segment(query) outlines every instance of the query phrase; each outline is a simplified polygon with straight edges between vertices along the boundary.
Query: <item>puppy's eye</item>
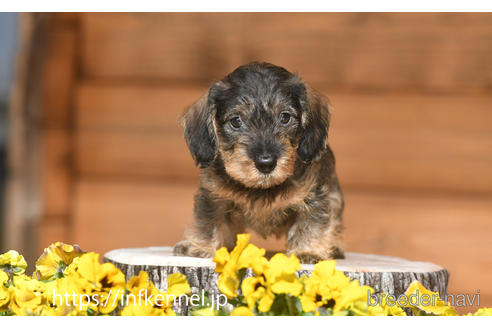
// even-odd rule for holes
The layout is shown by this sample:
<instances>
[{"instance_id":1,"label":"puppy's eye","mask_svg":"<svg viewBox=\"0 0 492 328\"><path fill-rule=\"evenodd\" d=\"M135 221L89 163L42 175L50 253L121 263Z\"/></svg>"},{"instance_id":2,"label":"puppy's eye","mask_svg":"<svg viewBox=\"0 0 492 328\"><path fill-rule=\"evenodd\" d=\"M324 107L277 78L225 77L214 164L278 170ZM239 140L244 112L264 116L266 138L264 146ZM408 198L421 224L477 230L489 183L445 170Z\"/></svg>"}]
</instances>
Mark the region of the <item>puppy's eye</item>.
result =
<instances>
[{"instance_id":1,"label":"puppy's eye","mask_svg":"<svg viewBox=\"0 0 492 328\"><path fill-rule=\"evenodd\" d=\"M237 116L232 118L231 117L230 122L231 126L235 129L239 129L241 127L242 123L241 119L239 119L241 118Z\"/></svg>"},{"instance_id":2,"label":"puppy's eye","mask_svg":"<svg viewBox=\"0 0 492 328\"><path fill-rule=\"evenodd\" d=\"M283 125L287 125L291 121L291 117L292 117L290 113L286 112L282 112L280 116L280 121Z\"/></svg>"}]
</instances>

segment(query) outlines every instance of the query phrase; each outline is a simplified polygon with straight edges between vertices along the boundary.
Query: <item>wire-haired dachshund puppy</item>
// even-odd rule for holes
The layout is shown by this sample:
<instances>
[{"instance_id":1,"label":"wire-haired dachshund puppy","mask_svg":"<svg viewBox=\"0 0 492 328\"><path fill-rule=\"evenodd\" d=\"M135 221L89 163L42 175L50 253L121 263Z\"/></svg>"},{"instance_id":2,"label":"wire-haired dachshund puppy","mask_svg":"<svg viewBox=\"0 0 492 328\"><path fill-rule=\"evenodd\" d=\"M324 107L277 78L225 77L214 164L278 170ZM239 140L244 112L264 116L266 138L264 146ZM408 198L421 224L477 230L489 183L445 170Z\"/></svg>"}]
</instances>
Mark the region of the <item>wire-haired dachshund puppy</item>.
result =
<instances>
[{"instance_id":1,"label":"wire-haired dachshund puppy","mask_svg":"<svg viewBox=\"0 0 492 328\"><path fill-rule=\"evenodd\" d=\"M344 203L335 170L335 159L327 141L331 107L323 96L304 83L299 77L280 67L271 64L254 62L240 67L212 86L183 116L186 142L197 165L201 168L199 190L195 197L194 211L195 223L185 234L185 239L174 246L174 254L201 257L212 257L217 249L223 246L230 247L234 246L236 235L249 228L263 236L287 234L287 253L294 253L304 263L314 263L323 259L343 258L342 215Z\"/></svg>"}]
</instances>

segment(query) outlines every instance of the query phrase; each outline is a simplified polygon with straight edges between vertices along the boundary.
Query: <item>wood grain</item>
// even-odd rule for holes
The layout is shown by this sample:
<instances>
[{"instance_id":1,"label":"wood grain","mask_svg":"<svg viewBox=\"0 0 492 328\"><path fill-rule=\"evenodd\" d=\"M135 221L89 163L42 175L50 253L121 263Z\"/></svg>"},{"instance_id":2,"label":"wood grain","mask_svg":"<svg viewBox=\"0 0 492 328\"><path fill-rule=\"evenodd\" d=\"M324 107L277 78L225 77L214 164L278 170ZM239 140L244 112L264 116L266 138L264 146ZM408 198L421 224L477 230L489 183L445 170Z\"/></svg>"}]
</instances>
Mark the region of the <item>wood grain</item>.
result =
<instances>
[{"instance_id":1,"label":"wood grain","mask_svg":"<svg viewBox=\"0 0 492 328\"><path fill-rule=\"evenodd\" d=\"M72 142L72 133L63 128L51 128L42 130L42 165L41 186L43 209L42 207L43 217L48 220L52 218L63 220L68 220L72 200L71 189L73 178L72 162L71 157L73 153Z\"/></svg>"},{"instance_id":2,"label":"wood grain","mask_svg":"<svg viewBox=\"0 0 492 328\"><path fill-rule=\"evenodd\" d=\"M396 94L328 93L335 108L329 137L337 159L337 165L342 185L347 187L468 191L492 192L492 159L491 96L460 96ZM177 121L183 110L192 103L205 91L201 88L160 86L146 87L111 86L94 84L83 84L78 91L77 104L76 163L77 171L84 176L163 178L196 178L197 172L182 136L182 130Z\"/></svg>"},{"instance_id":3,"label":"wood grain","mask_svg":"<svg viewBox=\"0 0 492 328\"><path fill-rule=\"evenodd\" d=\"M100 13L82 15L83 41L82 71L85 77L127 80L158 80L208 83L213 80L221 78L235 67L253 60L268 61L302 73L306 80L318 86L322 85L339 88L377 90L414 89L440 91L488 90L492 82L492 64L489 59L492 52L492 14L482 13L236 13L215 13L117 14Z\"/></svg>"},{"instance_id":4,"label":"wood grain","mask_svg":"<svg viewBox=\"0 0 492 328\"><path fill-rule=\"evenodd\" d=\"M60 22L56 24L51 24L49 29L46 34L46 49L43 55L44 61L42 67L42 76L41 91L42 121L44 127L68 127L71 119L70 111L72 104L75 83L76 67L77 33L76 27L72 24L68 24ZM64 17L56 15L53 17Z\"/></svg>"},{"instance_id":5,"label":"wood grain","mask_svg":"<svg viewBox=\"0 0 492 328\"><path fill-rule=\"evenodd\" d=\"M431 263L410 261L400 258L376 255L355 253L346 253L346 259L337 261L336 268L352 280L357 279L361 284L373 287L375 293L383 293L394 295L396 299L405 293L412 282L417 280L428 289L434 291L445 297L447 289L449 274L445 269ZM111 262L124 273L127 280L138 275L141 270L146 271L150 279L159 289L166 290L168 277L171 273L179 272L185 275L193 293L201 294L202 290L216 298L221 293L217 285L219 274L215 272L215 264L211 258L206 259L180 256L173 256L171 247L152 247L148 248L129 248L113 250L104 255L104 262ZM184 315L189 314L190 307L184 304L175 303L173 307L177 314ZM297 273L301 275L311 276L315 266L303 264L301 269ZM244 277L253 276L252 271L248 271Z\"/></svg>"},{"instance_id":6,"label":"wood grain","mask_svg":"<svg viewBox=\"0 0 492 328\"><path fill-rule=\"evenodd\" d=\"M77 28L73 15L53 14L45 31L45 48L43 54L35 54L42 58L41 73L42 79L40 85L40 122L41 136L40 143L42 151L40 160L42 204L42 219L48 226L54 221L58 221L60 225L68 225L72 200L71 189L73 177L73 95L75 88L76 76Z\"/></svg>"},{"instance_id":7,"label":"wood grain","mask_svg":"<svg viewBox=\"0 0 492 328\"><path fill-rule=\"evenodd\" d=\"M76 112L75 110L77 129L86 130L141 132L181 133L182 129L178 120L188 107L207 91L207 87L201 88L187 85L183 86L175 85L170 86L162 85L130 84L124 84L113 86L103 82L81 82L76 89Z\"/></svg>"}]
</instances>

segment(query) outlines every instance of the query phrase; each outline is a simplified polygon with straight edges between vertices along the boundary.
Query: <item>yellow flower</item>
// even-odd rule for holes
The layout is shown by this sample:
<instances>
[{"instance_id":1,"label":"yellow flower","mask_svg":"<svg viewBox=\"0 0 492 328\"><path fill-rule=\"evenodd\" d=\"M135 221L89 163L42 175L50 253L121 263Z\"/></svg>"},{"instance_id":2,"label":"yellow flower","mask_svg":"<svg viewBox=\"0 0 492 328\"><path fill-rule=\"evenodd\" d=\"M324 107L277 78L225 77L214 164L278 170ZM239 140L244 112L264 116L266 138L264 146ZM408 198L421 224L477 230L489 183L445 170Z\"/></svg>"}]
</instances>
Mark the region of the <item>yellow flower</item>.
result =
<instances>
[{"instance_id":1,"label":"yellow flower","mask_svg":"<svg viewBox=\"0 0 492 328\"><path fill-rule=\"evenodd\" d=\"M138 276L131 277L126 286L129 293L124 299L124 304L125 306L123 315L162 315L161 309L154 304L154 300L155 294L159 294L160 292L148 278L148 275L146 271L140 271ZM142 310L138 310L138 306L142 306ZM139 313L148 313L146 314L137 314Z\"/></svg>"},{"instance_id":2,"label":"yellow flower","mask_svg":"<svg viewBox=\"0 0 492 328\"><path fill-rule=\"evenodd\" d=\"M234 272L224 272L219 276L218 281L218 286L219 290L229 298L236 297L238 296L237 291L239 280L236 273Z\"/></svg>"},{"instance_id":3,"label":"yellow flower","mask_svg":"<svg viewBox=\"0 0 492 328\"><path fill-rule=\"evenodd\" d=\"M8 283L9 277L7 273L5 272L0 270L0 286L4 286L3 285Z\"/></svg>"},{"instance_id":4,"label":"yellow flower","mask_svg":"<svg viewBox=\"0 0 492 328\"><path fill-rule=\"evenodd\" d=\"M44 295L46 299L46 303L42 309L41 315L46 316L64 316L87 315L87 305L85 308L79 304L81 291L78 287L78 281L72 276L54 280L44 283ZM74 298L72 293L76 293Z\"/></svg>"},{"instance_id":5,"label":"yellow flower","mask_svg":"<svg viewBox=\"0 0 492 328\"><path fill-rule=\"evenodd\" d=\"M45 291L44 285L40 282L27 276L23 275L14 277L14 283L9 287L11 294L11 298L9 306L12 311L15 315L40 315L43 307L45 305L46 301L43 295Z\"/></svg>"},{"instance_id":6,"label":"yellow flower","mask_svg":"<svg viewBox=\"0 0 492 328\"><path fill-rule=\"evenodd\" d=\"M365 286L360 286L358 280L353 280L355 281L350 282L335 299L334 311L349 310L353 310L356 314L361 315L367 315L368 310L368 294L373 292L372 288ZM369 307L370 309L374 310L378 310L378 307ZM364 314L359 311L363 310Z\"/></svg>"},{"instance_id":7,"label":"yellow flower","mask_svg":"<svg viewBox=\"0 0 492 328\"><path fill-rule=\"evenodd\" d=\"M383 315L388 316L406 316L406 314L404 310L395 302L394 304L390 305L387 302L388 298L388 294L384 293L381 293L381 303L383 314Z\"/></svg>"},{"instance_id":8,"label":"yellow flower","mask_svg":"<svg viewBox=\"0 0 492 328\"><path fill-rule=\"evenodd\" d=\"M375 293L372 287L366 286L360 286L359 281L354 279L343 291L341 296L335 300L334 312L340 312L349 311L350 314L361 316L381 316L385 315L385 311L382 306L378 304L374 306L368 304L368 295ZM398 315L405 315L401 308L400 309L401 313Z\"/></svg>"},{"instance_id":9,"label":"yellow flower","mask_svg":"<svg viewBox=\"0 0 492 328\"><path fill-rule=\"evenodd\" d=\"M139 305L138 303L131 303L124 307L120 313L121 316L161 316L165 315L164 311L158 308L156 308L148 304L143 303Z\"/></svg>"},{"instance_id":10,"label":"yellow flower","mask_svg":"<svg viewBox=\"0 0 492 328\"><path fill-rule=\"evenodd\" d=\"M476 316L492 316L492 308L480 308L482 309L478 309L475 313L471 314L473 313L466 314L469 316L471 315Z\"/></svg>"},{"instance_id":11,"label":"yellow flower","mask_svg":"<svg viewBox=\"0 0 492 328\"><path fill-rule=\"evenodd\" d=\"M228 262L230 257L230 255L226 247L222 247L218 250L217 250L213 259L213 260L216 264L215 272L220 273L224 271L225 266Z\"/></svg>"},{"instance_id":12,"label":"yellow flower","mask_svg":"<svg viewBox=\"0 0 492 328\"><path fill-rule=\"evenodd\" d=\"M3 312L8 310L8 305L10 301L10 292L6 285L9 279L8 275L3 271L0 270L0 312Z\"/></svg>"},{"instance_id":13,"label":"yellow flower","mask_svg":"<svg viewBox=\"0 0 492 328\"><path fill-rule=\"evenodd\" d=\"M336 270L336 261L331 260L327 261L322 261L316 264L310 277L305 277L301 280L304 282L304 291L300 297L302 307L304 312L312 312L321 307L332 308L338 311L342 310L343 308L342 304L337 304L342 300L339 300L345 288L349 287L350 283L350 279L341 272Z\"/></svg>"},{"instance_id":14,"label":"yellow flower","mask_svg":"<svg viewBox=\"0 0 492 328\"><path fill-rule=\"evenodd\" d=\"M163 292L156 288L152 282L150 282L151 288L152 299L155 307L161 308L165 313L165 315L176 315L172 309L173 304L176 298L177 298L181 295L191 292L191 288L188 283L185 276L180 273L173 273L168 278L168 287L166 292Z\"/></svg>"},{"instance_id":15,"label":"yellow flower","mask_svg":"<svg viewBox=\"0 0 492 328\"><path fill-rule=\"evenodd\" d=\"M117 306L120 299L124 296L125 288L125 277L123 273L111 263L99 264L99 254L92 253L86 253L80 256L76 272L82 280L82 294L95 297L99 304L95 305L96 302L91 302L91 310L105 314L112 312Z\"/></svg>"},{"instance_id":16,"label":"yellow flower","mask_svg":"<svg viewBox=\"0 0 492 328\"><path fill-rule=\"evenodd\" d=\"M416 280L409 286L405 294L408 299L408 305L407 307L411 308L413 313L417 314L422 311L428 314L447 316L453 316L458 315L456 311L452 306L448 305L442 300L439 299L439 293L430 291L425 288L420 282ZM417 305L413 305L413 303Z\"/></svg>"},{"instance_id":17,"label":"yellow flower","mask_svg":"<svg viewBox=\"0 0 492 328\"><path fill-rule=\"evenodd\" d=\"M127 282L126 287L128 291L132 294L138 295L138 293L142 290L147 290L151 288L151 282L149 282L147 272L142 270L143 271L140 271L138 276L134 276Z\"/></svg>"},{"instance_id":18,"label":"yellow flower","mask_svg":"<svg viewBox=\"0 0 492 328\"><path fill-rule=\"evenodd\" d=\"M256 275L260 275L267 269L269 265L268 260L264 257L265 253L265 249L261 248L261 249L254 245L248 244L240 255L237 262L237 270L240 269L247 268L251 267Z\"/></svg>"},{"instance_id":19,"label":"yellow flower","mask_svg":"<svg viewBox=\"0 0 492 328\"><path fill-rule=\"evenodd\" d=\"M192 311L192 315L195 316L217 316L217 310L212 307L206 307L198 309Z\"/></svg>"},{"instance_id":20,"label":"yellow flower","mask_svg":"<svg viewBox=\"0 0 492 328\"><path fill-rule=\"evenodd\" d=\"M268 268L265 270L264 274L266 278L266 281L271 290L276 294L288 294L294 296L299 296L303 288L302 284L296 276L296 272L301 269L301 264L297 257L293 254L289 257L281 253L276 253L270 260Z\"/></svg>"},{"instance_id":21,"label":"yellow flower","mask_svg":"<svg viewBox=\"0 0 492 328\"><path fill-rule=\"evenodd\" d=\"M78 265L80 257L75 257L72 261L67 267L64 271L64 276L68 276L74 274L79 274L77 273L78 269Z\"/></svg>"},{"instance_id":22,"label":"yellow flower","mask_svg":"<svg viewBox=\"0 0 492 328\"><path fill-rule=\"evenodd\" d=\"M168 288L166 292L162 292L156 288L154 284L148 280L148 274L144 271L140 271L139 275L131 278L128 282L126 287L129 293L124 300L125 306L121 312L121 315L129 316L130 315L160 316L167 315L175 315L172 306L175 299L181 295L190 292L191 289L184 275L180 273L171 274L168 278Z\"/></svg>"},{"instance_id":23,"label":"yellow flower","mask_svg":"<svg viewBox=\"0 0 492 328\"><path fill-rule=\"evenodd\" d=\"M261 271L266 262L266 259L262 260L265 250L263 249L259 249L253 245L248 245L250 234L238 234L236 245L230 254L225 247L220 248L216 253L213 260L216 264L216 272L221 273L218 280L218 287L221 292L230 298L238 296L237 291L239 287L239 281L238 270L246 268L250 266L254 263L254 269Z\"/></svg>"},{"instance_id":24,"label":"yellow flower","mask_svg":"<svg viewBox=\"0 0 492 328\"><path fill-rule=\"evenodd\" d=\"M12 311L15 315L38 315L41 313L43 304L43 297L29 290L23 289L19 289L14 292L10 303L10 307Z\"/></svg>"},{"instance_id":25,"label":"yellow flower","mask_svg":"<svg viewBox=\"0 0 492 328\"><path fill-rule=\"evenodd\" d=\"M254 309L257 302L259 312L268 312L273 304L275 298L275 294L285 294L295 296L299 296L303 288L302 284L297 277L296 273L301 267L299 260L293 254L289 257L283 254L279 253L272 257L270 261L259 265L255 272L258 276L250 277L244 279L241 288L243 294L250 309ZM264 253L252 249L250 253L254 254L252 258L258 258L258 256L263 256Z\"/></svg>"},{"instance_id":26,"label":"yellow flower","mask_svg":"<svg viewBox=\"0 0 492 328\"><path fill-rule=\"evenodd\" d=\"M83 312L77 310L76 307L63 305L58 307L56 307L49 305L44 305L42 308L41 315L44 316L79 316L88 314Z\"/></svg>"},{"instance_id":27,"label":"yellow flower","mask_svg":"<svg viewBox=\"0 0 492 328\"><path fill-rule=\"evenodd\" d=\"M191 292L191 288L186 278L186 276L180 273L174 273L168 276L168 288L165 295L169 295L171 300L173 300L181 295Z\"/></svg>"},{"instance_id":28,"label":"yellow flower","mask_svg":"<svg viewBox=\"0 0 492 328\"><path fill-rule=\"evenodd\" d=\"M265 312L269 311L274 300L275 296L265 285L265 281L263 276L258 277L249 277L243 280L241 287L244 296L247 302L250 309L254 309L257 301L259 300L258 308L260 312Z\"/></svg>"},{"instance_id":29,"label":"yellow flower","mask_svg":"<svg viewBox=\"0 0 492 328\"><path fill-rule=\"evenodd\" d=\"M230 316L254 316L254 314L248 307L244 306L241 306L236 308L231 312Z\"/></svg>"},{"instance_id":30,"label":"yellow flower","mask_svg":"<svg viewBox=\"0 0 492 328\"><path fill-rule=\"evenodd\" d=\"M9 273L16 275L20 275L24 274L27 264L23 256L16 251L12 250L0 255L0 269Z\"/></svg>"},{"instance_id":31,"label":"yellow flower","mask_svg":"<svg viewBox=\"0 0 492 328\"><path fill-rule=\"evenodd\" d=\"M343 272L336 270L336 261L331 260L329 261L322 261L315 265L315 269L310 277L303 276L301 280L304 285L304 290L300 298L303 311L319 313L317 310L321 308L332 309L332 315L385 315L385 313L391 313L391 315L406 315L399 306L391 307L385 304L383 307L379 305L375 306L370 306L368 302L368 295L375 291L369 286L360 286L358 280L351 281Z\"/></svg>"},{"instance_id":32,"label":"yellow flower","mask_svg":"<svg viewBox=\"0 0 492 328\"><path fill-rule=\"evenodd\" d=\"M60 242L56 242L45 249L43 253L36 262L36 275L39 280L46 280L63 277L64 270L71 264L73 260L83 254L83 252L79 247L66 244Z\"/></svg>"},{"instance_id":33,"label":"yellow flower","mask_svg":"<svg viewBox=\"0 0 492 328\"><path fill-rule=\"evenodd\" d=\"M90 294L86 296L85 293L91 287L88 281L82 278L77 274L72 274L62 278L50 281L45 283L45 295L47 299L47 305L44 309L42 315L88 315L87 310L91 307L91 303L96 301L90 299Z\"/></svg>"}]
</instances>

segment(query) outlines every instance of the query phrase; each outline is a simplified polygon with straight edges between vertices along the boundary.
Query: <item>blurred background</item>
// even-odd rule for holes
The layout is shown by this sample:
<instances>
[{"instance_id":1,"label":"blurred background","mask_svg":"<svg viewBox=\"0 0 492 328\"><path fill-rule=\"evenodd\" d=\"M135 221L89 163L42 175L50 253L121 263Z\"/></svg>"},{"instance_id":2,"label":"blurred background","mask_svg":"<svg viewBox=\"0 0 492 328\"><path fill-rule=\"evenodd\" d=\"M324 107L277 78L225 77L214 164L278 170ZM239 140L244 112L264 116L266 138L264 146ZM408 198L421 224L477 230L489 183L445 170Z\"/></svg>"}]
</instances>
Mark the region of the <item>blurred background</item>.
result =
<instances>
[{"instance_id":1,"label":"blurred background","mask_svg":"<svg viewBox=\"0 0 492 328\"><path fill-rule=\"evenodd\" d=\"M271 62L301 74L308 83L328 96L335 108L329 138L337 159L337 169L346 200L346 241L348 251L390 255L439 264L451 272L449 292L479 294L481 306L492 306L492 172L492 14L422 13L184 14L91 14L59 13L55 14L0 14L0 186L4 191L1 252L16 248L33 261L51 242L77 243L84 249L103 253L116 248L174 244L181 239L185 228L192 220L193 196L198 184L198 172L186 147L178 121L180 114L206 91L210 85L240 65L254 60ZM257 245L282 251L284 240L253 238ZM461 314L476 307L460 308Z\"/></svg>"}]
</instances>

